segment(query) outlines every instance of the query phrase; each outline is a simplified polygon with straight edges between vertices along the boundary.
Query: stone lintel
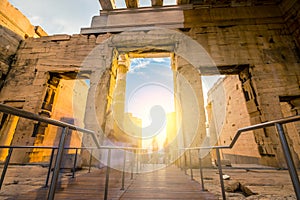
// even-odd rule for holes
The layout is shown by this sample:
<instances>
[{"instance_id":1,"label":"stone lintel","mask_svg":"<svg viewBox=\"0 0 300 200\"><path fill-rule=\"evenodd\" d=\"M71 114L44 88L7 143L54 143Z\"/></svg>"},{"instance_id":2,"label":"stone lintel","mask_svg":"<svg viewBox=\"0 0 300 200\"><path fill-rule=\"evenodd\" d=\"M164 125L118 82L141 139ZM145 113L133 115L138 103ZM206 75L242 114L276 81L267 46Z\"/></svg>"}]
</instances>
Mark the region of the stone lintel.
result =
<instances>
[{"instance_id":1,"label":"stone lintel","mask_svg":"<svg viewBox=\"0 0 300 200\"><path fill-rule=\"evenodd\" d=\"M66 34L58 34L56 35L50 36L46 36L48 37L50 41L65 41L70 40L71 36Z\"/></svg>"},{"instance_id":2,"label":"stone lintel","mask_svg":"<svg viewBox=\"0 0 300 200\"><path fill-rule=\"evenodd\" d=\"M105 33L108 32L119 32L135 30L151 30L152 27L171 28L184 28L184 16L183 9L179 9L176 6L176 9L172 8L173 9L159 9L161 8L153 9L134 9L130 12L127 10L112 12L101 13L101 15L93 17L92 23L90 28L81 28L81 34Z\"/></svg>"},{"instance_id":3,"label":"stone lintel","mask_svg":"<svg viewBox=\"0 0 300 200\"><path fill-rule=\"evenodd\" d=\"M249 67L249 64L238 64L234 65L218 65L214 67L215 66L211 66L203 67L205 66L200 67L200 71L201 75L224 75L222 74L230 75L234 75L238 74L244 69Z\"/></svg>"},{"instance_id":4,"label":"stone lintel","mask_svg":"<svg viewBox=\"0 0 300 200\"><path fill-rule=\"evenodd\" d=\"M180 28L184 28L184 24L182 23L176 23L172 24L159 24L155 25L137 26L129 26L111 27L105 26L101 27L89 28L82 28L80 33L84 35L94 34L105 33L117 33L127 31L146 31L155 29L159 28L172 29Z\"/></svg>"},{"instance_id":5,"label":"stone lintel","mask_svg":"<svg viewBox=\"0 0 300 200\"><path fill-rule=\"evenodd\" d=\"M94 16L90 28L81 28L81 34L91 34L130 31L139 31L150 30L158 27L168 29L176 29L193 27L196 21L200 27L201 26L205 27L210 26L217 26L224 27L244 24L247 25L251 24L256 25L258 20L263 24L270 24L283 23L280 10L277 6L271 6L267 7L265 6L221 8L215 8L210 10L207 8L196 9L196 7L190 4L185 5L140 8L134 9L120 9L108 11L101 11L99 16ZM235 16L231 14L235 12Z\"/></svg>"},{"instance_id":6,"label":"stone lintel","mask_svg":"<svg viewBox=\"0 0 300 200\"><path fill-rule=\"evenodd\" d=\"M107 20L105 25L108 26L133 26L152 25L167 24L171 24L180 22L184 23L184 19L183 10L162 10L164 11L156 10L150 10L147 12L137 12L119 13L116 15L108 15L106 19ZM102 18L102 16L98 16L100 17L94 17L92 23L92 27L98 27L105 24L99 24L104 22L102 20L98 21L99 18Z\"/></svg>"},{"instance_id":7,"label":"stone lintel","mask_svg":"<svg viewBox=\"0 0 300 200\"><path fill-rule=\"evenodd\" d=\"M128 52L129 58L158 58L171 57L171 53L167 52L157 52L145 53L141 52L143 53L137 52L138 53L133 52L129 52L129 54Z\"/></svg>"}]
</instances>

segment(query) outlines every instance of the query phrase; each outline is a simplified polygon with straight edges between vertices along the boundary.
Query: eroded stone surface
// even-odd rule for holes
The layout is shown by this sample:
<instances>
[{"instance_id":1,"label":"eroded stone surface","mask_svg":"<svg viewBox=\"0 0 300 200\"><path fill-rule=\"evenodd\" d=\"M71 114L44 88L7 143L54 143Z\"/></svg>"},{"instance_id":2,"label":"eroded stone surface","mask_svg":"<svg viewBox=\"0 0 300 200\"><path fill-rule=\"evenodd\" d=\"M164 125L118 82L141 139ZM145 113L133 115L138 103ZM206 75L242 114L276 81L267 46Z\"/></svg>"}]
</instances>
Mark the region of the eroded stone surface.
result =
<instances>
[{"instance_id":1,"label":"eroded stone surface","mask_svg":"<svg viewBox=\"0 0 300 200\"><path fill-rule=\"evenodd\" d=\"M250 170L228 169L223 169L224 174L230 175L230 180L224 180L225 186L225 190L227 187L226 196L229 199L237 200L244 199L262 199L266 200L281 199L287 199L291 200L296 198L290 178L288 171L286 170L264 169L265 170L259 169L262 166L252 165L257 169ZM206 169L203 171L204 175L204 182L205 188L210 192L214 193L218 195L219 199L222 199L221 189L219 179L219 175L216 168L215 170L210 169ZM232 192L238 188L240 184L249 189L253 194L247 197L240 192ZM198 181L200 181L199 170L194 169L194 178Z\"/></svg>"}]
</instances>

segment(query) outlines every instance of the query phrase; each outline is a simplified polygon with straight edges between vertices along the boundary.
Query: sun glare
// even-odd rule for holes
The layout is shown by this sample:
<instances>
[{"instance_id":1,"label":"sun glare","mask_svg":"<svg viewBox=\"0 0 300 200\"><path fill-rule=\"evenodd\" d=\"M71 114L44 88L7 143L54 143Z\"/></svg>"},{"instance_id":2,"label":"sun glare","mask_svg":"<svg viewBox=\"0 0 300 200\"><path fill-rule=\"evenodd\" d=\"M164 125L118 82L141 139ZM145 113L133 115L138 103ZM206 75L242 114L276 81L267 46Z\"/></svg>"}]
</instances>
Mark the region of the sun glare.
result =
<instances>
[{"instance_id":1,"label":"sun glare","mask_svg":"<svg viewBox=\"0 0 300 200\"><path fill-rule=\"evenodd\" d=\"M131 65L127 76L126 87L126 112L130 113L134 116L140 118L142 122L143 147L150 147L153 139L156 138L159 147L161 148L166 138L167 124L168 122L167 117L168 113L174 112L174 97L173 74L170 65L170 58L149 58L145 59L138 58L134 59L131 59Z\"/></svg>"}]
</instances>

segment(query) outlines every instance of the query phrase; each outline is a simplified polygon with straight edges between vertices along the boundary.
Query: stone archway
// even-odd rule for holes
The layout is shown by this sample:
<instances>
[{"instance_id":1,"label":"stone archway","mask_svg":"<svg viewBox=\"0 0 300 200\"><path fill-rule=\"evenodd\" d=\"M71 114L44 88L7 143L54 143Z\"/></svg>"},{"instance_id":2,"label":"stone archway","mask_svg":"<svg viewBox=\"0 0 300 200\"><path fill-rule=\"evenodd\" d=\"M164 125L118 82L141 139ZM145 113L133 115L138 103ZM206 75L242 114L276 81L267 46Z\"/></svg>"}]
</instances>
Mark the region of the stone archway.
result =
<instances>
[{"instance_id":1,"label":"stone archway","mask_svg":"<svg viewBox=\"0 0 300 200\"><path fill-rule=\"evenodd\" d=\"M177 138L186 142L179 144L181 147L200 146L205 138L206 133L205 128L205 115L201 81L201 71L209 68L213 71L218 71L213 61L203 47L198 43L182 33L176 31L164 29L153 29L148 31L140 31L136 30L124 32L112 36L104 42L95 47L83 63L83 70L87 70L91 71L90 82L90 88L87 102L86 127L96 131L99 139L104 140L104 129L107 115L106 111L107 106L109 89L109 74L112 67L117 61L118 55L127 55L131 53L144 55L154 53L169 53L174 55L172 59L172 67L177 73L176 78L176 89L175 93L180 100L180 104L184 110L181 114L183 121L179 130L181 137ZM85 139L84 142L86 146L92 145L92 142ZM194 141L198 137L197 142Z\"/></svg>"}]
</instances>

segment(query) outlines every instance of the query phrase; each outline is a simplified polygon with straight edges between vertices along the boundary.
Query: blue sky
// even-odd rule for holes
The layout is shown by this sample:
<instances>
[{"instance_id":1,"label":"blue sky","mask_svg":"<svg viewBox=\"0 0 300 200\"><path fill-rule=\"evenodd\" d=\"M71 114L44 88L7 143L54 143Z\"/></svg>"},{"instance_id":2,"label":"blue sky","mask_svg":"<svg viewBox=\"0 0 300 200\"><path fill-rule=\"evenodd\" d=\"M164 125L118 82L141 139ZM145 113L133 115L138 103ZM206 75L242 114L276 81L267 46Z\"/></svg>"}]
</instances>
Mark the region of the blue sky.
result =
<instances>
[{"instance_id":1,"label":"blue sky","mask_svg":"<svg viewBox=\"0 0 300 200\"><path fill-rule=\"evenodd\" d=\"M174 112L174 95L173 72L171 69L170 57L166 58L141 58L131 59L130 69L127 74L126 87L126 106L125 108L126 112L133 113L134 116L142 119L143 147L151 147L152 138L156 136L159 146L162 146L166 136L166 131L167 113Z\"/></svg>"},{"instance_id":2,"label":"blue sky","mask_svg":"<svg viewBox=\"0 0 300 200\"><path fill-rule=\"evenodd\" d=\"M147 125L150 122L148 118L151 107L158 105L162 106L166 113L174 111L173 78L173 73L170 67L170 58L138 58L131 60L131 64L129 72L127 73L126 90L126 112L134 113L136 117L142 118L144 121L143 125Z\"/></svg>"},{"instance_id":3,"label":"blue sky","mask_svg":"<svg viewBox=\"0 0 300 200\"><path fill-rule=\"evenodd\" d=\"M64 34L79 34L81 28L85 27L89 27L93 16L99 15L101 8L99 0L7 0L17 8L30 20L33 25L38 25L42 27L49 35L66 33ZM116 4L118 8L125 8L125 0L116 0ZM140 0L140 4L142 7L146 6L150 6L151 0ZM175 0L164 0L164 5L170 5L175 4Z\"/></svg>"},{"instance_id":4,"label":"blue sky","mask_svg":"<svg viewBox=\"0 0 300 200\"><path fill-rule=\"evenodd\" d=\"M9 0L9 2L17 8L30 20L33 25L40 25L49 35L65 33L68 34L80 33L80 28L85 27L89 27L93 16L99 15L100 5L98 0L34 0Z\"/></svg>"},{"instance_id":5,"label":"blue sky","mask_svg":"<svg viewBox=\"0 0 300 200\"><path fill-rule=\"evenodd\" d=\"M138 58L136 59L131 59L131 64L129 72L127 74L127 92L128 94L138 87L142 86L141 85L154 83L161 84L168 88L173 88L173 73L170 67L170 58Z\"/></svg>"}]
</instances>

